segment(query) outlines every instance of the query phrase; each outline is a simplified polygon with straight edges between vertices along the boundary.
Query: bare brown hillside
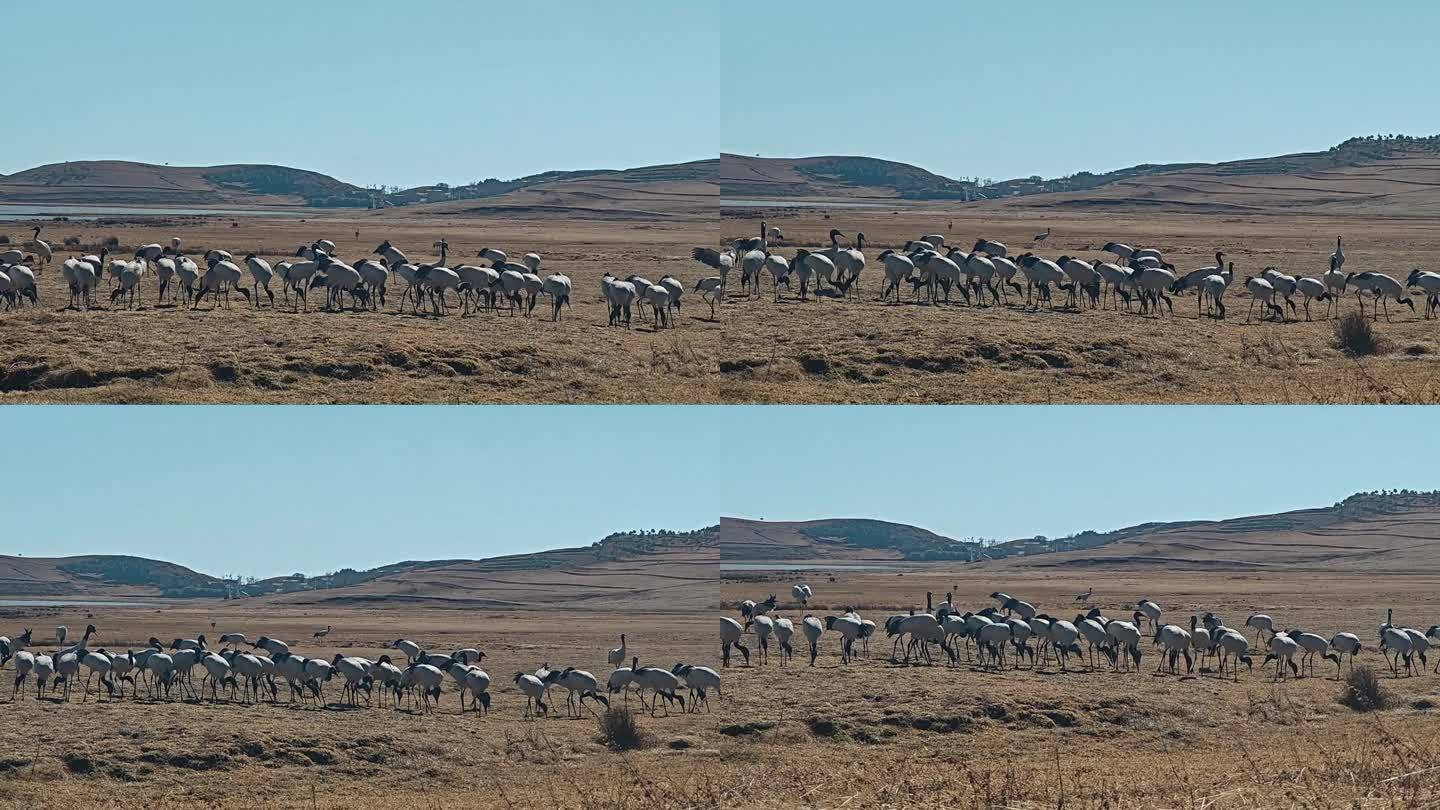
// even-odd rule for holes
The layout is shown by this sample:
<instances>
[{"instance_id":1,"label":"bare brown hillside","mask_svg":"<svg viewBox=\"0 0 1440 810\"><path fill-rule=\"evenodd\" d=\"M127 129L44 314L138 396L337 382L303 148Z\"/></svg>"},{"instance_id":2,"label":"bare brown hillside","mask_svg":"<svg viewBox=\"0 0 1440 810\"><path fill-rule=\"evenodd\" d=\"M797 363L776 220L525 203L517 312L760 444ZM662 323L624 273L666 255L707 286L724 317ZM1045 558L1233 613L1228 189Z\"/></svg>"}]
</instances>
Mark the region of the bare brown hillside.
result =
<instances>
[{"instance_id":1,"label":"bare brown hillside","mask_svg":"<svg viewBox=\"0 0 1440 810\"><path fill-rule=\"evenodd\" d=\"M713 546L671 547L648 553L605 559L586 548L457 563L446 567L404 572L351 587L299 592L263 598L267 601L290 605L322 605L331 606L423 604L434 607L521 609L563 604L566 610L634 612L704 610L718 605L718 548Z\"/></svg>"},{"instance_id":2,"label":"bare brown hillside","mask_svg":"<svg viewBox=\"0 0 1440 810\"><path fill-rule=\"evenodd\" d=\"M256 601L297 606L398 606L420 604L437 607L510 609L562 603L567 610L650 611L707 610L718 604L718 561L717 533L714 526L690 532L620 532L588 546L472 560L410 561L365 571L348 569L321 577L279 577L242 584L220 580L172 563L137 557L100 555L53 558L0 557L0 596L77 598L166 596L223 597L228 593L243 597L242 604Z\"/></svg>"},{"instance_id":3,"label":"bare brown hillside","mask_svg":"<svg viewBox=\"0 0 1440 810\"><path fill-rule=\"evenodd\" d=\"M714 220L718 208L717 159L646 167L557 180L520 189L492 197L431 203L392 210L406 214L427 214L533 218L577 218L611 220Z\"/></svg>"},{"instance_id":4,"label":"bare brown hillside","mask_svg":"<svg viewBox=\"0 0 1440 810\"><path fill-rule=\"evenodd\" d=\"M204 206L230 205L269 206L339 205L364 205L368 200L362 189L320 173L272 165L236 164L200 167L167 166L115 160L52 163L0 178L0 202L114 205Z\"/></svg>"},{"instance_id":5,"label":"bare brown hillside","mask_svg":"<svg viewBox=\"0 0 1440 810\"><path fill-rule=\"evenodd\" d=\"M908 164L868 157L826 156L791 158L766 158L722 153L720 161L720 184L722 194L728 198L788 198L792 197L835 198L859 197L894 198L917 194L931 199L945 196L947 192L961 194L961 183Z\"/></svg>"},{"instance_id":6,"label":"bare brown hillside","mask_svg":"<svg viewBox=\"0 0 1440 810\"><path fill-rule=\"evenodd\" d=\"M1121 570L1136 571L1170 569L1231 571L1284 569L1355 573L1405 573L1428 570L1440 563L1440 507L1430 495L1357 495L1335 506L1211 521L1145 524L1103 533L1087 532L1059 542L1076 550L1038 553L1032 545L1019 541L991 548L988 554L1009 556L968 564L979 570ZM720 541L723 560L907 560L919 565L935 557L926 553L932 548L967 546L914 527L871 521L889 528L882 534L869 534L872 547L821 538L806 527L848 521L820 521L783 523L726 519L721 522ZM935 537L936 546L917 545L910 535Z\"/></svg>"},{"instance_id":7,"label":"bare brown hillside","mask_svg":"<svg viewBox=\"0 0 1440 810\"><path fill-rule=\"evenodd\" d=\"M0 595L26 597L104 598L137 596L196 595L220 586L220 580L176 564L137 557L110 555L94 555L63 557L27 557L4 555L0 557Z\"/></svg>"},{"instance_id":8,"label":"bare brown hillside","mask_svg":"<svg viewBox=\"0 0 1440 810\"><path fill-rule=\"evenodd\" d=\"M1014 197L985 205L1042 209L1179 210L1213 213L1276 213L1289 211L1309 213L1387 215L1432 215L1440 211L1440 156L1430 152L1415 152L1362 161L1352 165L1336 165L1317 156L1300 155L1220 164L1128 178L1091 190Z\"/></svg>"},{"instance_id":9,"label":"bare brown hillside","mask_svg":"<svg viewBox=\"0 0 1440 810\"><path fill-rule=\"evenodd\" d=\"M800 561L815 560L899 560L904 558L906 549L930 548L953 545L954 541L913 526L876 520L838 519L787 522L754 520L726 517L721 519L720 532L723 557L727 560L771 561L776 560Z\"/></svg>"},{"instance_id":10,"label":"bare brown hillside","mask_svg":"<svg viewBox=\"0 0 1440 810\"><path fill-rule=\"evenodd\" d=\"M728 199L810 198L817 200L867 200L881 203L891 200L975 200L976 213L1005 209L1060 211L1194 212L1228 215L1254 213L1291 213L1400 216L1425 216L1440 212L1440 139L1399 137L1386 139L1353 138L1326 151L1285 154L1209 164L1193 163L1144 164L1101 173L1085 172L1047 180L1036 177L1003 181L982 187L968 181L957 181L906 163L862 157L761 158L726 154L721 159L721 192Z\"/></svg>"},{"instance_id":11,"label":"bare brown hillside","mask_svg":"<svg viewBox=\"0 0 1440 810\"><path fill-rule=\"evenodd\" d=\"M1440 563L1440 509L1431 507L1379 514L1337 518L1329 508L1201 523L1175 528L1161 528L1092 549L1007 559L989 564L998 567L1046 568L1127 567L1204 567L1218 570L1307 568L1349 573L1404 573L1426 570Z\"/></svg>"}]
</instances>

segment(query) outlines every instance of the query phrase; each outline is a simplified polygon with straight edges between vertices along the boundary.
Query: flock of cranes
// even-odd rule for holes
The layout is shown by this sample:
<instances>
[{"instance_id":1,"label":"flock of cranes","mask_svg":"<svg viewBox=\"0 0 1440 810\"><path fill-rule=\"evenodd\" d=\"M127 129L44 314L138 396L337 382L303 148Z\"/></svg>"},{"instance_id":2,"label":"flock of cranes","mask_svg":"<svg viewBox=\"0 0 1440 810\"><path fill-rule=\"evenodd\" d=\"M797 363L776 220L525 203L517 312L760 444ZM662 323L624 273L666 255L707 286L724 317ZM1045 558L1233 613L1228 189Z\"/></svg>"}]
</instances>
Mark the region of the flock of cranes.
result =
<instances>
[{"instance_id":1,"label":"flock of cranes","mask_svg":"<svg viewBox=\"0 0 1440 810\"><path fill-rule=\"evenodd\" d=\"M142 288L154 277L155 303L182 301L195 310L209 297L215 307L230 307L232 293L238 293L256 308L275 305L275 284L292 311L308 311L308 294L317 288L325 288L324 311L375 311L387 305L387 293L402 285L397 311L438 316L450 314L453 296L463 316L503 307L511 314L531 315L541 297L549 298L552 322L560 319L574 292L571 278L561 273L540 274L541 256L533 251L512 262L507 252L486 246L476 252L477 263L451 263L449 243L442 238L433 244L438 260L416 263L387 239L366 256L347 261L338 256L335 242L323 238L297 248L291 257L273 264L251 252L238 259L226 250L210 249L192 259L177 236L166 245L146 243L125 257L103 248L99 253L67 257L60 266L70 296L66 309L88 309L96 306L95 293L108 284L111 307L142 307ZM648 312L657 329L673 325L687 288L670 274L653 281L638 274L619 279L607 273L599 288L609 307L609 324L630 327L632 311L645 321ZM40 304L36 279L53 257L37 226L30 253L16 248L0 253L0 304L9 308ZM711 301L707 280L694 287Z\"/></svg>"},{"instance_id":2,"label":"flock of cranes","mask_svg":"<svg viewBox=\"0 0 1440 810\"><path fill-rule=\"evenodd\" d=\"M430 652L413 640L399 638L388 645L389 652L373 658L337 653L330 657L306 657L275 637L261 636L250 642L242 632L219 635L220 649L211 649L205 635L163 643L152 635L145 647L116 652L90 644L98 629L91 623L77 643L66 646L67 627L56 628L54 649L32 650L33 634L29 628L14 637L0 636L0 669L12 661L15 674L11 698L15 702L31 680L37 700L47 696L66 702L84 674L81 702L87 702L94 687L96 699L123 699L128 684L132 700L139 697L142 686L147 700L192 700L218 702L222 696L229 702L278 702L283 687L290 702L326 704L326 686L339 681L338 705L358 706L363 694L367 706L374 705L377 689L397 710L402 706L425 713L434 712L447 682L457 695L461 713L489 714L492 678L480 665L486 653L473 647L442 653ZM551 667L548 662L532 672L516 672L511 680L526 699L525 718L548 715L552 690L565 691L568 716L582 716L586 699L609 707L612 695L622 695L627 705L632 692L652 716L675 705L684 712L710 711L709 694L720 695L720 675L710 667L677 662L672 668L642 666L621 635L621 646L608 651L607 658L613 669L603 683L588 671L573 667ZM329 626L314 633L315 640L328 636L333 630Z\"/></svg>"},{"instance_id":3,"label":"flock of cranes","mask_svg":"<svg viewBox=\"0 0 1440 810\"><path fill-rule=\"evenodd\" d=\"M945 234L927 234L874 257L883 277L878 299L900 302L901 288L909 284L913 300L950 304L952 291L967 304L986 306L1009 304L1012 293L1024 292L1026 307L1056 306L1052 291L1065 292L1065 307L1073 309L1137 306L1141 315L1174 315L1173 297L1193 290L1197 300L1197 318L1204 313L1221 320L1226 316L1225 295L1236 280L1235 264L1217 250L1214 264L1186 271L1180 270L1157 250L1108 241L1100 250L1108 256L1090 259L1065 254L1052 260L1027 252L1016 255L1001 242L979 237L969 251L947 244ZM823 295L846 297L859 292L861 276L867 265L864 233L856 233L852 241L839 228L829 231L830 247L815 251L799 248L790 259L773 250L772 228L762 221L759 236L733 240L724 250L694 248L693 258L720 271L711 283L721 297L738 265L741 291L747 298L760 295L762 284L768 281L777 302L782 289L797 285L800 301ZM1392 302L1415 309L1409 290L1418 289L1425 297L1425 319L1440 313L1440 273L1414 269L1402 283L1394 277L1378 271L1346 272L1342 238L1338 237L1326 272L1317 276L1289 275L1273 265L1243 279L1243 286L1251 301L1246 320L1253 318L1256 304L1261 306L1260 320L1288 321L1289 314L1298 316L1297 297L1302 301L1306 320L1311 320L1311 302L1324 301L1332 315L1345 295L1353 291L1363 316L1366 296L1371 297L1372 317L1389 316L1388 305ZM1051 235L1049 229L1034 237L1037 243Z\"/></svg>"},{"instance_id":4,"label":"flock of cranes","mask_svg":"<svg viewBox=\"0 0 1440 810\"><path fill-rule=\"evenodd\" d=\"M754 634L756 664L768 665L774 643L781 666L791 662L798 630L814 667L826 632L838 638L838 651L843 666L869 653L869 643L882 629L892 644L891 661L933 663L940 652L950 666L965 660L987 670L1019 667L1048 668L1053 661L1062 673L1082 664L1089 671L1139 672L1146 646L1159 649L1157 671L1178 674L1182 659L1185 673L1209 673L1239 681L1239 664L1253 671L1253 655L1264 652L1263 667L1274 663L1273 681L1314 674L1317 657L1335 664L1337 679L1347 659L1350 667L1368 643L1377 647L1395 677L1425 674L1431 645L1440 645L1440 624L1421 630L1396 625L1391 610L1372 641L1363 643L1358 634L1342 631L1328 636L1283 624L1268 614L1252 614L1239 626L1229 626L1214 610L1188 615L1188 622L1167 623L1159 603L1141 598L1126 616L1110 617L1099 607L1088 607L1094 590L1075 596L1079 609L1072 620L1051 616L1025 600L997 591L990 594L997 604L970 611L955 603L953 591L937 606L932 593L926 592L926 610L892 615L877 623L848 608L836 615L805 615L798 621L778 615L776 595L762 601L746 600L739 605L740 619L721 616L722 666L729 667L734 650L749 664L753 658L745 636ZM810 585L796 584L791 592L802 611L811 597Z\"/></svg>"}]
</instances>

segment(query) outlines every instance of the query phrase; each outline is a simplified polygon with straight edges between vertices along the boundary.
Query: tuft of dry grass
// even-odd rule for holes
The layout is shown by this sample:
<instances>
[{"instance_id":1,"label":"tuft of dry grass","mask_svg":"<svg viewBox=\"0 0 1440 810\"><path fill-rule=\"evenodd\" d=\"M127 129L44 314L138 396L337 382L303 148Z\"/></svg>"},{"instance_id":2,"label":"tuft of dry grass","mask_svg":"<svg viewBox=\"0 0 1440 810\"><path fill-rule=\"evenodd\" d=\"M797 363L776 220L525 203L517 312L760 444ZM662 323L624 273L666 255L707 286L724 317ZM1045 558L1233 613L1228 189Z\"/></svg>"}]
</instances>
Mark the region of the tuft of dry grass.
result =
<instances>
[{"instance_id":1,"label":"tuft of dry grass","mask_svg":"<svg viewBox=\"0 0 1440 810\"><path fill-rule=\"evenodd\" d=\"M1363 357L1379 353L1381 349L1381 342L1370 321L1357 311L1346 314L1337 321L1334 326L1335 343L1340 350L1353 357Z\"/></svg>"},{"instance_id":2,"label":"tuft of dry grass","mask_svg":"<svg viewBox=\"0 0 1440 810\"><path fill-rule=\"evenodd\" d=\"M1360 712L1367 712L1385 709L1390 705L1391 701L1388 691L1384 688L1376 671L1370 666L1354 667L1345 677L1344 684L1339 699L1340 703Z\"/></svg>"},{"instance_id":3,"label":"tuft of dry grass","mask_svg":"<svg viewBox=\"0 0 1440 810\"><path fill-rule=\"evenodd\" d=\"M597 740L614 751L627 751L636 750L647 746L650 736L640 728L634 714L627 709L620 707L610 707L598 718L599 732Z\"/></svg>"}]
</instances>

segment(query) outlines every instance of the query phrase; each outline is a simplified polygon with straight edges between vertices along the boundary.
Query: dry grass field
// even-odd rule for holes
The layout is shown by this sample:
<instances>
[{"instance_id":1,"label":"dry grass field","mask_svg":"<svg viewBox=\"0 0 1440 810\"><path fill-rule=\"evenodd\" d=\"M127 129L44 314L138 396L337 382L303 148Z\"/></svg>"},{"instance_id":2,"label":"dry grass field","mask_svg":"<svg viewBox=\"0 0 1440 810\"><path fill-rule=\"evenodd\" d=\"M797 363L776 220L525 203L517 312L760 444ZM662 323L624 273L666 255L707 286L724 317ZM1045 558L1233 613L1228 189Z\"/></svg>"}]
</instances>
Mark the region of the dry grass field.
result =
<instances>
[{"instance_id":1,"label":"dry grass field","mask_svg":"<svg viewBox=\"0 0 1440 810\"><path fill-rule=\"evenodd\" d=\"M205 632L212 642L228 629L292 640L301 655L330 657L337 652L377 657L394 638L412 638L439 652L472 645L488 653L482 665L494 680L490 715L462 714L449 681L432 715L390 708L389 699L377 690L374 707L339 708L339 681L327 685L327 708L286 704L283 688L279 703L150 702L146 698L83 703L77 690L69 703L36 699L32 690L11 703L9 688L0 691L0 803L11 806L171 805L201 803L216 805L343 806L402 798L410 806L549 807L717 806L726 789L717 728L721 705L713 697L714 712L637 718L648 739L643 749L615 753L599 742L596 718L566 719L563 696L548 719L523 720L524 700L511 681L516 671L571 664L608 677L605 654L626 631L629 650L649 664L668 667L679 661L714 664L713 615L547 610L456 610L379 607L311 610L252 600L85 608L0 608L0 626L7 635L32 626L37 649L53 649L52 628L63 622L75 631L91 621L100 629L91 647L139 648L150 635L167 640ZM334 625L328 638L311 641L314 628ZM14 681L12 664L0 678L7 688Z\"/></svg>"},{"instance_id":2,"label":"dry grass field","mask_svg":"<svg viewBox=\"0 0 1440 810\"><path fill-rule=\"evenodd\" d=\"M673 275L690 286L709 271L688 257L692 246L715 242L715 220L685 215L611 221L604 215L549 215L520 219L390 211L231 219L199 218L105 224L77 221L49 224L43 235L55 245L56 261L39 279L40 307L0 313L0 402L213 403L555 403L712 402L719 399L718 353L721 327L698 296L685 300L675 328L656 332L649 322L611 329L598 287L602 274ZM514 255L534 250L543 256L542 269L569 274L575 287L571 306L557 324L549 320L549 300L542 300L531 318L488 312L461 318L459 306L443 318L397 312L402 286L390 289L383 312L316 312L325 303L322 289L311 292L309 313L293 313L274 282L277 306L257 311L232 295L233 309L216 309L209 298L199 311L157 302L154 278L143 281L144 308L132 312L110 307L108 285L99 289L100 308L88 312L62 311L68 295L58 265L69 253L58 243L70 236L80 237L83 253L96 252L103 238L114 236L125 246L180 239L191 257L215 246L241 257L251 251L274 263L320 237L337 242L339 256L353 261L389 238L415 261L435 261L431 245L441 237L450 242L452 263L473 260L481 247L498 247ZM30 237L26 223L0 224L14 242Z\"/></svg>"},{"instance_id":3,"label":"dry grass field","mask_svg":"<svg viewBox=\"0 0 1440 810\"><path fill-rule=\"evenodd\" d=\"M797 287L775 302L767 279L763 294L748 301L735 283L724 306L719 395L727 401L791 403L833 402L1082 403L1426 403L1440 402L1440 321L1422 319L1424 298L1416 298L1416 312L1391 305L1392 324L1382 318L1375 328L1384 343L1379 354L1355 359L1339 350L1321 301L1312 310L1316 321L1285 323L1245 323L1250 301L1242 281L1272 264L1291 274L1323 274L1338 235L1344 235L1347 271L1378 270L1403 280L1414 267L1435 269L1440 250L1440 228L1425 220L1358 216L1244 215L1054 211L992 205L966 207L961 214L937 205L869 209L725 209L720 236L726 241L756 233L761 215L786 233L780 253L793 257L796 246L818 246L832 227L866 234L867 265L858 297L799 300ZM935 231L967 250L980 235L1006 243L1014 254L1029 249L1053 259L1065 254L1093 260L1107 241L1160 248L1181 272L1213 263L1213 253L1222 249L1236 265L1236 279L1227 296L1227 320L1199 317L1193 293L1175 298L1174 316L1145 317L1121 310L1028 311L1012 296L1010 306L976 307L916 304L905 289L899 303L877 301L883 278L876 257L884 249ZM1054 234L1037 247L1030 240L1048 227ZM1353 294L1343 302L1343 312L1356 310Z\"/></svg>"},{"instance_id":4,"label":"dry grass field","mask_svg":"<svg viewBox=\"0 0 1440 810\"><path fill-rule=\"evenodd\" d=\"M842 667L835 634L823 635L818 665L812 670L799 633L794 662L782 667L776 654L767 667L753 661L724 670L734 696L723 727L737 805L755 807L1281 807L1432 807L1440 796L1440 675L1393 679L1373 643L1387 608L1395 608L1397 622L1425 629L1440 616L1439 577L1429 575L1351 576L1312 571L1235 575L1196 569L1064 572L1008 571L932 563L901 574L837 570L782 573L727 572L721 589L727 616L741 599L781 595L779 614L799 622L805 613L788 600L790 583L805 581L815 590L809 611L819 616L851 607L882 624L886 615L924 606L926 589L942 595L958 585L958 601L974 609L994 604L988 593L997 589L1032 601L1042 610L1068 619L1081 610L1074 596L1094 587L1092 603L1127 619L1136 600L1147 596L1165 607L1166 619L1186 624L1190 614L1214 609L1231 627L1262 610L1280 623L1329 636L1340 629L1356 632L1367 646L1360 663L1378 668L1391 701L1387 709L1362 714L1341 704L1333 663L1319 661L1314 676L1272 683L1273 668L1241 671L1238 683L1212 674L1156 675L1158 656L1146 642L1140 672L1033 669L986 671L962 659L959 666L891 664L891 643L881 635L870 643L869 656Z\"/></svg>"}]
</instances>

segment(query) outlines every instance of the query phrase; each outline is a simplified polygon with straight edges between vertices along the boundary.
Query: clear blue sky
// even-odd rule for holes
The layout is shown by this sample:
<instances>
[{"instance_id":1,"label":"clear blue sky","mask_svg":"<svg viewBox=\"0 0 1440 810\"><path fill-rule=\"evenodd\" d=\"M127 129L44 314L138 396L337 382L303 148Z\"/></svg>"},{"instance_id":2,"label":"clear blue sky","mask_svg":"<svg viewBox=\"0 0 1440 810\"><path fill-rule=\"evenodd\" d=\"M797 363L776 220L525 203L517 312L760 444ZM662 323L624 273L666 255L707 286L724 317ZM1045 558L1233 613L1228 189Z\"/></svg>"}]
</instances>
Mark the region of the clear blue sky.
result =
<instances>
[{"instance_id":1,"label":"clear blue sky","mask_svg":"<svg viewBox=\"0 0 1440 810\"><path fill-rule=\"evenodd\" d=\"M77 0L59 5L35 2L5 4L6 70L14 80L10 108L27 111L6 127L0 174L64 160L121 159L189 165L247 162L275 163L320 171L353 183L410 185L513 177L553 169L616 168L714 157L718 149L716 3L663 0L502 2L457 0L247 0L242 3Z\"/></svg>"},{"instance_id":2,"label":"clear blue sky","mask_svg":"<svg viewBox=\"0 0 1440 810\"><path fill-rule=\"evenodd\" d=\"M776 520L863 517L915 524L954 538L1060 536L1087 529L1108 530L1154 520L1212 519L1330 505L1357 491L1397 488L1440 489L1440 437L1424 427L1435 414L1426 408L1121 406L1070 406L936 407L728 408L721 423L726 451L716 477L726 485L724 516Z\"/></svg>"},{"instance_id":3,"label":"clear blue sky","mask_svg":"<svg viewBox=\"0 0 1440 810\"><path fill-rule=\"evenodd\" d=\"M1440 4L1420 0L1368 3L1322 0L1159 2L1141 0L998 2L831 0L736 0L726 5L726 18L759 24L763 32L736 38L724 62L722 144L726 152L769 156L864 155L913 163L947 176L1016 177L1110 170L1147 162L1208 162L1325 149L1353 135L1391 133L1440 134L1434 32L1440 29Z\"/></svg>"},{"instance_id":4,"label":"clear blue sky","mask_svg":"<svg viewBox=\"0 0 1440 810\"><path fill-rule=\"evenodd\" d=\"M131 554L174 561L211 574L272 575L369 567L409 559L475 558L589 544L614 531L660 528L689 530L717 522L713 471L700 462L714 453L713 409L665 407L193 407L9 407L3 453L5 477L4 553L49 556L89 553Z\"/></svg>"}]
</instances>

